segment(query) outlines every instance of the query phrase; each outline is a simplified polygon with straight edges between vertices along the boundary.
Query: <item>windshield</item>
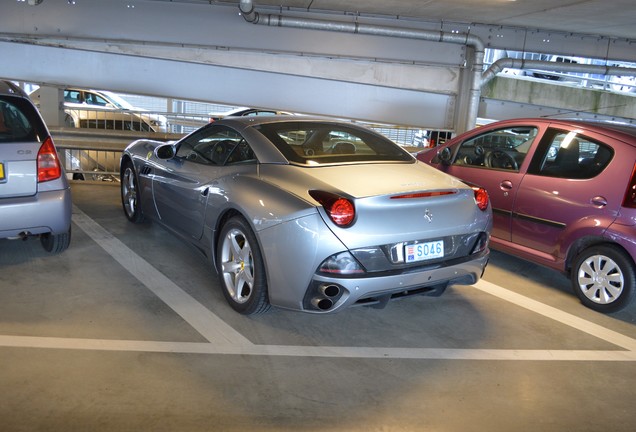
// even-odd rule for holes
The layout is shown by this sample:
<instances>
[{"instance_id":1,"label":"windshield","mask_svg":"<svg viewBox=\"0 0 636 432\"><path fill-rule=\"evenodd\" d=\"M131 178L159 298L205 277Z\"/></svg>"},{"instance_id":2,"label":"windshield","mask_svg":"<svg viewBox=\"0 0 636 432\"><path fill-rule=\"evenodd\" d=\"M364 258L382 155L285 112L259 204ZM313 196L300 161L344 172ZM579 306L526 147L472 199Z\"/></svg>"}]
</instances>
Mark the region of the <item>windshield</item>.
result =
<instances>
[{"instance_id":1,"label":"windshield","mask_svg":"<svg viewBox=\"0 0 636 432\"><path fill-rule=\"evenodd\" d=\"M109 101L114 105L117 107L115 108L131 110L135 109L129 102L123 99L123 98L116 94L108 92L103 92L104 95L108 97Z\"/></svg>"},{"instance_id":2,"label":"windshield","mask_svg":"<svg viewBox=\"0 0 636 432\"><path fill-rule=\"evenodd\" d=\"M414 160L410 154L388 139L380 135L370 131L337 123L306 121L264 124L257 127L281 152L290 162L306 165L318 165L348 162L410 162Z\"/></svg>"}]
</instances>

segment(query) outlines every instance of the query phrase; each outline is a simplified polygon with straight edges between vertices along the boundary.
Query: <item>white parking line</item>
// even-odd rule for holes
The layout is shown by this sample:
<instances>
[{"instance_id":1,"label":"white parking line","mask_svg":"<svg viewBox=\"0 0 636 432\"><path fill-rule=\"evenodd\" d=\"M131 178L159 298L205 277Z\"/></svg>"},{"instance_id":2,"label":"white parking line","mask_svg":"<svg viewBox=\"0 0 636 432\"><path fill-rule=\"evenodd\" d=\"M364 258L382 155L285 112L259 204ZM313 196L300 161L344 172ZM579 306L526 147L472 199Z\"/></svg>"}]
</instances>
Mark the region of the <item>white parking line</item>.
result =
<instances>
[{"instance_id":1,"label":"white parking line","mask_svg":"<svg viewBox=\"0 0 636 432\"><path fill-rule=\"evenodd\" d=\"M0 335L0 346L7 347L80 350L198 354L269 356L313 357L334 358L449 360L523 361L608 361L631 362L636 361L636 351L582 350L528 350L408 348L358 347L264 345L238 345L203 343L89 339L42 337Z\"/></svg>"},{"instance_id":2,"label":"white parking line","mask_svg":"<svg viewBox=\"0 0 636 432\"><path fill-rule=\"evenodd\" d=\"M553 307L549 306L481 279L474 287L480 290L527 309L531 311L549 318L610 343L630 351L636 351L636 340L616 332Z\"/></svg>"},{"instance_id":3,"label":"white parking line","mask_svg":"<svg viewBox=\"0 0 636 432\"><path fill-rule=\"evenodd\" d=\"M636 361L636 340L483 280L473 286L477 289L581 331L622 348L615 350L536 350L406 348L255 345L202 305L81 211L74 206L73 221L118 262L206 338L210 343L88 339L0 335L0 346L26 348L173 353L231 355L314 357L387 359L526 361Z\"/></svg>"},{"instance_id":4,"label":"white parking line","mask_svg":"<svg viewBox=\"0 0 636 432\"><path fill-rule=\"evenodd\" d=\"M250 341L193 298L168 278L94 221L78 208L73 205L73 222L80 228L121 265L170 307L212 344L251 345Z\"/></svg>"}]
</instances>

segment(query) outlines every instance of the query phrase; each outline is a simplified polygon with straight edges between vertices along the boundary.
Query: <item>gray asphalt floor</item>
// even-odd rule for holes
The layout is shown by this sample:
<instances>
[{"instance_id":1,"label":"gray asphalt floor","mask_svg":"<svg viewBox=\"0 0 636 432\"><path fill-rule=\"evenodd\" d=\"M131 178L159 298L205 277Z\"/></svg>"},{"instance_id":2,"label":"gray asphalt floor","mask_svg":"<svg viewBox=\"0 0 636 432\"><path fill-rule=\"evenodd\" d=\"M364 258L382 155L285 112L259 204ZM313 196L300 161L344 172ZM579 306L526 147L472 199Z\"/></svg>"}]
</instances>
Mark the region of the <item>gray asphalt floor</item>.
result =
<instances>
[{"instance_id":1,"label":"gray asphalt floor","mask_svg":"<svg viewBox=\"0 0 636 432\"><path fill-rule=\"evenodd\" d=\"M451 286L440 298L412 297L390 303L385 309L355 307L336 314L319 316L276 309L256 317L239 316L225 303L216 275L209 263L196 251L155 223L130 224L123 215L117 184L73 182L73 237L70 249L59 255L47 255L36 238L25 241L0 240L0 431L534 431L633 431L636 427L636 304L614 315L602 315L581 306L563 275L493 250L484 279L474 286Z\"/></svg>"}]
</instances>

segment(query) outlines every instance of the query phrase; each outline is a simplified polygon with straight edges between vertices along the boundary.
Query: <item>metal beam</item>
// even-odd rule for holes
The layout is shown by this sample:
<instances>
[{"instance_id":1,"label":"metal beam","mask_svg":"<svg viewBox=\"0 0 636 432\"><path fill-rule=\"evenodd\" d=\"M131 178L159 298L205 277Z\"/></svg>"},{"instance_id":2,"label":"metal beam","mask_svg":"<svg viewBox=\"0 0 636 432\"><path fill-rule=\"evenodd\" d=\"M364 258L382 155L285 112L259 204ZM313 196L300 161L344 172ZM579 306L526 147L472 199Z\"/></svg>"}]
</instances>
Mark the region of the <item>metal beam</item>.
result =
<instances>
[{"instance_id":1,"label":"metal beam","mask_svg":"<svg viewBox=\"0 0 636 432\"><path fill-rule=\"evenodd\" d=\"M284 110L315 114L327 114L337 117L406 125L432 125L440 129L452 128L452 110L455 97L451 95L435 94L412 90L292 75L218 66L95 52L89 52L53 47L0 42L0 57L18 59L22 61L7 62L0 72L4 78L44 83L61 86L69 84L92 88L97 82L103 88L121 92L142 94L262 107L276 106ZM82 73L69 76L69 65L81 65ZM38 59L47 67L35 68L26 59Z\"/></svg>"}]
</instances>

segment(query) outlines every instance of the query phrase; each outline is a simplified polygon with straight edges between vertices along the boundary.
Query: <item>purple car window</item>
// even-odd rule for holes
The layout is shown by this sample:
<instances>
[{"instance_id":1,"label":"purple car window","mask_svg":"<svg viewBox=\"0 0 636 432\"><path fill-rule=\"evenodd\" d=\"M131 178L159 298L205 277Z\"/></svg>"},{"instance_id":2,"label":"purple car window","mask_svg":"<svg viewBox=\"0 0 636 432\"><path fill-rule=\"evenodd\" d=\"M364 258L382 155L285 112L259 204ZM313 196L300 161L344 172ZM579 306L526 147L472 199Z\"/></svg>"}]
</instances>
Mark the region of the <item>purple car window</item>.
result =
<instances>
[{"instance_id":1,"label":"purple car window","mask_svg":"<svg viewBox=\"0 0 636 432\"><path fill-rule=\"evenodd\" d=\"M585 137L575 132L556 131L546 136L552 136L550 144L542 159L539 175L562 178L581 179L588 179L596 176L607 166L613 155L612 151L608 146Z\"/></svg>"},{"instance_id":2,"label":"purple car window","mask_svg":"<svg viewBox=\"0 0 636 432\"><path fill-rule=\"evenodd\" d=\"M453 165L465 165L488 169L497 169L518 171L537 135L537 127L517 126L487 132L462 142L457 150Z\"/></svg>"}]
</instances>

